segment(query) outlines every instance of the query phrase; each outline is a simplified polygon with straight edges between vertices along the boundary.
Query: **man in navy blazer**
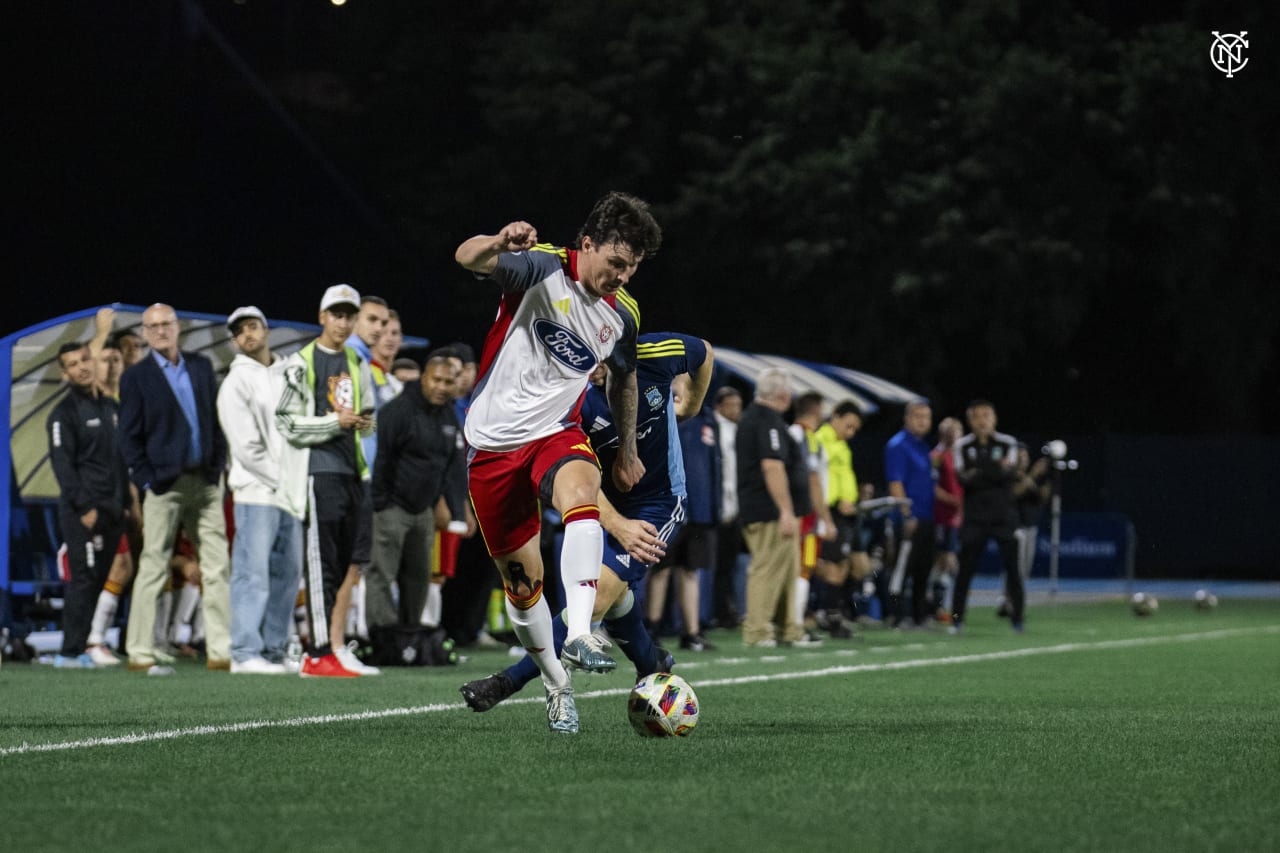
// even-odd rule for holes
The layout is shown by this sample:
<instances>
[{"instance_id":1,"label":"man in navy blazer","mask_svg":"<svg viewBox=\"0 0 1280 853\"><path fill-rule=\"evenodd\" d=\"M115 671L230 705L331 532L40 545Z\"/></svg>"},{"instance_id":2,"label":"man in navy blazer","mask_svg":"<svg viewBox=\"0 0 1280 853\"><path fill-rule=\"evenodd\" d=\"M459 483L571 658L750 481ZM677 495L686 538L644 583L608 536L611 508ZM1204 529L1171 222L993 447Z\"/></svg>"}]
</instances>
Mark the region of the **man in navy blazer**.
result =
<instances>
[{"instance_id":1,"label":"man in navy blazer","mask_svg":"<svg viewBox=\"0 0 1280 853\"><path fill-rule=\"evenodd\" d=\"M229 669L230 653L229 561L223 507L222 476L228 450L216 413L217 385L211 361L199 354L180 351L178 320L172 307L155 303L143 313L143 336L152 351L121 376L120 444L129 475L143 497L143 547L134 584L127 634L129 670L167 675L172 658L167 647L158 648L154 638L157 600L167 577L176 535L180 525L197 549L202 580L207 662L208 669Z\"/></svg>"}]
</instances>

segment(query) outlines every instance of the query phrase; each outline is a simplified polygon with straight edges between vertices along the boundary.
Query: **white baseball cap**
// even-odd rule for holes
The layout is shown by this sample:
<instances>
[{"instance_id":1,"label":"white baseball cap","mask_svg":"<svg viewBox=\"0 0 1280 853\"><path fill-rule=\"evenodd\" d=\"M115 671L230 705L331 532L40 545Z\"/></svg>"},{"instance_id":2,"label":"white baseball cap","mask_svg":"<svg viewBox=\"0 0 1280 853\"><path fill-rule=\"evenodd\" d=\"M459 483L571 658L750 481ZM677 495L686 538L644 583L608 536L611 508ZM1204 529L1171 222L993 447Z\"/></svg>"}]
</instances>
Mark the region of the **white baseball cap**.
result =
<instances>
[{"instance_id":1,"label":"white baseball cap","mask_svg":"<svg viewBox=\"0 0 1280 853\"><path fill-rule=\"evenodd\" d=\"M330 287L326 290L320 304L320 311L327 310L337 305L348 304L358 310L361 303L361 296L354 288L347 284L339 284Z\"/></svg>"},{"instance_id":2,"label":"white baseball cap","mask_svg":"<svg viewBox=\"0 0 1280 853\"><path fill-rule=\"evenodd\" d=\"M226 323L228 330L234 332L236 323L242 319L249 318L254 318L259 320L265 328L268 327L267 319L261 310L255 306L250 305L236 308L228 317Z\"/></svg>"}]
</instances>

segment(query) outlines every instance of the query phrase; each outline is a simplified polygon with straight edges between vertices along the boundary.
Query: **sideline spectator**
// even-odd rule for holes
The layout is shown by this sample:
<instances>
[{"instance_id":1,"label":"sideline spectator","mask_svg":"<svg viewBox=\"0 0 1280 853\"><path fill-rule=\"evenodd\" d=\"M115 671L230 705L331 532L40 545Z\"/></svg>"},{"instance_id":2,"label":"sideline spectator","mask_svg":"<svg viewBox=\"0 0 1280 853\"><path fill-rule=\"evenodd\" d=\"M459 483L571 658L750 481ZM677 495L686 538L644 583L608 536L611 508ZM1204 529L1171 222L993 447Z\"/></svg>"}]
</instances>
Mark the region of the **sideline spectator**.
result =
<instances>
[{"instance_id":1,"label":"sideline spectator","mask_svg":"<svg viewBox=\"0 0 1280 853\"><path fill-rule=\"evenodd\" d=\"M203 606L208 669L230 670L230 619L229 566L221 480L227 457L227 444L217 419L216 404L217 387L212 364L205 356L179 349L180 326L172 306L155 303L143 312L143 333L152 352L122 374L120 426L122 452L132 481L143 496L143 549L133 592L127 632L129 670L168 675L172 656L156 648L154 638L157 599L165 583L178 525L182 525L198 551L204 585Z\"/></svg>"},{"instance_id":2,"label":"sideline spectator","mask_svg":"<svg viewBox=\"0 0 1280 853\"><path fill-rule=\"evenodd\" d=\"M401 357L395 359L392 365L392 375L401 383L402 387L420 380L421 376L421 367L411 358Z\"/></svg>"},{"instance_id":3,"label":"sideline spectator","mask_svg":"<svg viewBox=\"0 0 1280 853\"><path fill-rule=\"evenodd\" d=\"M441 620L449 635L462 645L478 644L487 647L503 646L493 635L511 634L504 607L505 595L501 577L480 536L476 535L478 528L468 495L465 465L456 482L450 486L451 492L455 490L463 505L465 530L458 534L457 552L454 564L454 576L442 591ZM459 422L465 425L466 418L476 377L476 363L474 349L466 343L456 342L444 348L457 356L463 366L455 385L455 409Z\"/></svg>"},{"instance_id":4,"label":"sideline spectator","mask_svg":"<svg viewBox=\"0 0 1280 853\"><path fill-rule=\"evenodd\" d=\"M740 525L737 485L736 437L743 406L742 396L738 390L730 386L723 386L716 393L714 400L714 417L716 422L721 461L720 517L717 532L717 549L712 591L712 616L716 626L723 628L737 628L741 623L742 615L739 611L736 580L738 573L739 557L747 550Z\"/></svg>"},{"instance_id":5,"label":"sideline spectator","mask_svg":"<svg viewBox=\"0 0 1280 853\"><path fill-rule=\"evenodd\" d=\"M227 439L230 458L228 485L234 496L234 526L231 584L232 674L285 674L284 655L302 567L302 521L281 505L281 435L275 423L275 410L283 389L284 360L270 351L267 317L254 305L234 310L226 322L239 352L234 358L218 395L218 416Z\"/></svg>"},{"instance_id":6,"label":"sideline spectator","mask_svg":"<svg viewBox=\"0 0 1280 853\"><path fill-rule=\"evenodd\" d=\"M958 418L946 417L938 425L938 441L931 453L931 462L937 477L937 487L935 491L934 515L936 554L930 584L938 620L950 622L950 613L946 606L947 593L958 570L959 532L963 517L963 489L956 475L953 447L963 433L963 428Z\"/></svg>"},{"instance_id":7,"label":"sideline spectator","mask_svg":"<svg viewBox=\"0 0 1280 853\"><path fill-rule=\"evenodd\" d=\"M362 513L352 557L353 561L336 594L333 619L330 624L332 646L337 649L345 648L345 639L348 633L367 639L368 633L365 617L365 586L361 573L371 561L373 532L372 511ZM372 380L375 424L378 410L397 394L373 351L382 339L390 320L391 310L384 298L367 294L362 296L354 325L354 333L346 342L369 367ZM371 472L376 458L377 444L376 435L371 433L361 439L366 462ZM368 477L364 482L366 508L371 506ZM349 662L359 665L359 661L352 655Z\"/></svg>"},{"instance_id":8,"label":"sideline spectator","mask_svg":"<svg viewBox=\"0 0 1280 853\"><path fill-rule=\"evenodd\" d=\"M811 512L809 474L802 448L790 436L781 415L791 406L792 392L788 375L783 370L769 369L758 375L755 398L740 418L737 435L737 479L740 515L752 561L748 570L746 618L743 623L743 641L747 646L777 647L776 626L780 624L782 642L806 646L802 624L795 618L795 582L800 570L799 518Z\"/></svg>"},{"instance_id":9,"label":"sideline spectator","mask_svg":"<svg viewBox=\"0 0 1280 853\"><path fill-rule=\"evenodd\" d=\"M1049 481L1049 461L1043 455L1032 464L1026 444L1018 442L1018 477L1013 486L1013 492L1017 522L1015 536L1018 546L1018 571L1025 589L1033 567L1036 553L1040 517L1045 506L1049 501L1052 487ZM997 614L1005 618L1012 616L1008 601L1008 586L1006 582L1006 592L997 609Z\"/></svg>"},{"instance_id":10,"label":"sideline spectator","mask_svg":"<svg viewBox=\"0 0 1280 853\"><path fill-rule=\"evenodd\" d=\"M890 585L891 600L901 595L905 574L911 577L911 613L909 617L903 614L900 598L893 603L899 626L906 628L923 626L927 618L927 584L934 557L935 539L933 524L933 512L935 496L935 474L930 457L930 449L924 440L932 426L932 411L927 401L917 400L907 404L904 413L904 427L890 439L885 448L885 475L890 497L910 499L910 506L899 511L900 533L897 539L901 543Z\"/></svg>"},{"instance_id":11,"label":"sideline spectator","mask_svg":"<svg viewBox=\"0 0 1280 853\"><path fill-rule=\"evenodd\" d=\"M696 381L683 373L671 379L672 412L684 419L676 426L681 454L686 495L685 522L671 542L666 556L648 574L648 611L651 624L659 625L666 600L669 579L674 572L676 580L676 595L682 617L683 628L680 649L695 652L714 650L714 646L702 635L700 613L700 571L714 570L720 482L720 460L714 420L709 409L692 409L693 400L703 400L713 366L713 357L708 357L695 369ZM637 376L648 382L648 372ZM645 364L642 351L641 371Z\"/></svg>"},{"instance_id":12,"label":"sideline spectator","mask_svg":"<svg viewBox=\"0 0 1280 853\"><path fill-rule=\"evenodd\" d=\"M451 512L444 507L446 486L452 471L463 466L461 430L452 405L456 373L446 356L435 354L428 358L421 380L385 406L380 416L378 433L379 451L373 470L374 545L373 560L366 575L368 619L376 653L385 660L395 655L395 629L417 627L425 605L435 530L440 521L447 523ZM391 583L399 588L398 608L392 601Z\"/></svg>"},{"instance_id":13,"label":"sideline spectator","mask_svg":"<svg viewBox=\"0 0 1280 853\"><path fill-rule=\"evenodd\" d=\"M138 333L132 329L122 329L113 334L112 339L121 353L125 370L139 363L146 354L148 345Z\"/></svg>"},{"instance_id":14,"label":"sideline spectator","mask_svg":"<svg viewBox=\"0 0 1280 853\"><path fill-rule=\"evenodd\" d=\"M812 642L821 642L816 630L816 622L810 612L810 585L818 560L820 543L835 541L836 531L827 502L828 463L823 445L816 437L816 429L822 425L823 396L816 392L807 392L795 400L793 422L789 428L789 435L802 447L807 468L812 511L801 519L800 547L801 551L800 573L796 581L795 605L797 618L804 627L806 638Z\"/></svg>"},{"instance_id":15,"label":"sideline spectator","mask_svg":"<svg viewBox=\"0 0 1280 853\"><path fill-rule=\"evenodd\" d=\"M59 526L66 544L70 578L65 595L62 647L53 664L61 668L93 668L100 662L105 666L120 662L108 652L93 657L87 649L95 603L107 577L113 554L122 537L125 514L131 510L127 476L117 444L118 403L98 387L96 365L88 345L77 342L61 345L57 356L63 379L69 383L68 392L47 417L50 461L60 489L58 508Z\"/></svg>"},{"instance_id":16,"label":"sideline spectator","mask_svg":"<svg viewBox=\"0 0 1280 853\"><path fill-rule=\"evenodd\" d=\"M388 309L388 319L376 342L371 348L372 359L371 366L382 372L389 390L389 398L393 398L402 392L404 384L395 374L394 366L403 343L402 323L398 312L393 309Z\"/></svg>"},{"instance_id":17,"label":"sideline spectator","mask_svg":"<svg viewBox=\"0 0 1280 853\"><path fill-rule=\"evenodd\" d=\"M312 649L300 668L302 676L347 677L376 674L376 668L364 666L350 649L341 644L342 625L331 624L346 615L335 611L338 591L353 564L362 515L371 515L365 480L370 476L361 437L373 433L374 389L369 364L345 343L351 333L360 303L359 294L347 284L328 287L320 303L321 336L286 359L284 389L275 412L277 425L287 442L282 447L282 484L290 513L304 518L305 551L304 572Z\"/></svg>"},{"instance_id":18,"label":"sideline spectator","mask_svg":"<svg viewBox=\"0 0 1280 853\"><path fill-rule=\"evenodd\" d=\"M1017 548L1014 533L1016 520L1012 504L1012 486L1017 478L1017 441L1011 436L996 432L997 417L994 406L986 400L975 400L967 407L966 414L971 432L957 441L954 450L956 473L965 490L964 517L960 533L959 573L953 593L951 633L962 632L969 586L988 541L995 539L1005 572L1013 629L1020 633L1023 629L1024 607L1024 589L1017 565Z\"/></svg>"},{"instance_id":19,"label":"sideline spectator","mask_svg":"<svg viewBox=\"0 0 1280 853\"><path fill-rule=\"evenodd\" d=\"M133 484L127 484L130 494L130 503L133 509L124 515L124 528L104 584L98 597L91 624L87 652L98 665L116 665L120 659L106 646L106 631L114 624L120 597L133 579L135 563L134 556L134 543L141 543L141 532L139 526L138 498ZM106 336L96 357L96 376L99 389L114 401L119 402L120 378L124 368L123 357L114 338ZM115 313L110 309L102 309L99 313L100 318L105 312Z\"/></svg>"},{"instance_id":20,"label":"sideline spectator","mask_svg":"<svg viewBox=\"0 0 1280 853\"><path fill-rule=\"evenodd\" d=\"M836 405L828 420L817 429L816 437L825 450L827 462L827 482L826 499L836 533L835 538L822 544L813 585L817 611L817 623L837 638L851 638L853 633L844 623L845 607L852 597L843 595L856 557L863 565L868 560L860 542L857 504L859 493L849 442L862 427L862 416L856 404L849 399Z\"/></svg>"}]
</instances>

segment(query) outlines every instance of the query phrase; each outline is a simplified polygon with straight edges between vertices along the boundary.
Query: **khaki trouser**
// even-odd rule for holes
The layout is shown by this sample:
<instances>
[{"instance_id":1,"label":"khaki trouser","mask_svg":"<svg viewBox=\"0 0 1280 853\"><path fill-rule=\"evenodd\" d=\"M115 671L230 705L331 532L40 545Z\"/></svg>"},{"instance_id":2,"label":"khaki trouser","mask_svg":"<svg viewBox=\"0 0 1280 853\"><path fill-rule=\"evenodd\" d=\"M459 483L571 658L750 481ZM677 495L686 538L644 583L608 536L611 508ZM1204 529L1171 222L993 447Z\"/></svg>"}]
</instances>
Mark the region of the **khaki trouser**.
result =
<instances>
[{"instance_id":1,"label":"khaki trouser","mask_svg":"<svg viewBox=\"0 0 1280 853\"><path fill-rule=\"evenodd\" d=\"M127 646L130 662L155 663L155 647L153 635L158 597L164 588L179 524L196 548L202 582L202 603L206 640L206 653L209 660L231 661L229 559L221 485L211 485L200 475L183 474L169 491L160 496L148 490L143 505L143 545L133 589L127 631Z\"/></svg>"},{"instance_id":2,"label":"khaki trouser","mask_svg":"<svg viewBox=\"0 0 1280 853\"><path fill-rule=\"evenodd\" d=\"M779 533L779 522L773 521L747 524L744 528L744 537L751 555L747 579L746 612L743 624L743 642L750 644L775 638L775 624L783 626L781 640L791 643L802 638L804 629L796 619L794 606L795 584L800 572L800 541L798 537L783 538Z\"/></svg>"}]
</instances>

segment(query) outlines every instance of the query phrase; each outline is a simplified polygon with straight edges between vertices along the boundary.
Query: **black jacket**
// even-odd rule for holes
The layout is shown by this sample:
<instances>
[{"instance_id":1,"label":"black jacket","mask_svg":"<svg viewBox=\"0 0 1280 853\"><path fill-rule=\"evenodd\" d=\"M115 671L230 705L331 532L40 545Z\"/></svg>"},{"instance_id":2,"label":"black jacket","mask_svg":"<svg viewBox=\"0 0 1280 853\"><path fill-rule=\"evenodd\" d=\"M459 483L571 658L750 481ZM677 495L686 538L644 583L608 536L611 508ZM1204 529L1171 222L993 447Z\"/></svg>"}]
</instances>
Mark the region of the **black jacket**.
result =
<instances>
[{"instance_id":1,"label":"black jacket","mask_svg":"<svg viewBox=\"0 0 1280 853\"><path fill-rule=\"evenodd\" d=\"M419 382L407 383L401 394L378 410L377 448L372 479L372 503L375 511L383 510L394 504L411 513L418 513L434 506L446 489L448 479L463 462L463 439L452 401L439 406L430 405L424 397ZM450 507L455 518L460 518L461 507Z\"/></svg>"},{"instance_id":2,"label":"black jacket","mask_svg":"<svg viewBox=\"0 0 1280 853\"><path fill-rule=\"evenodd\" d=\"M103 515L118 519L130 503L127 475L117 442L118 404L107 394L85 392L73 386L51 412L47 420L50 460L60 488L62 505L80 516L95 508Z\"/></svg>"},{"instance_id":3,"label":"black jacket","mask_svg":"<svg viewBox=\"0 0 1280 853\"><path fill-rule=\"evenodd\" d=\"M1016 468L1017 456L1017 441L1011 436L996 432L985 442L981 442L971 432L958 440L953 449L957 477L964 488L964 523L1014 526L1016 522L1013 505L1012 487L1018 476Z\"/></svg>"}]
</instances>

